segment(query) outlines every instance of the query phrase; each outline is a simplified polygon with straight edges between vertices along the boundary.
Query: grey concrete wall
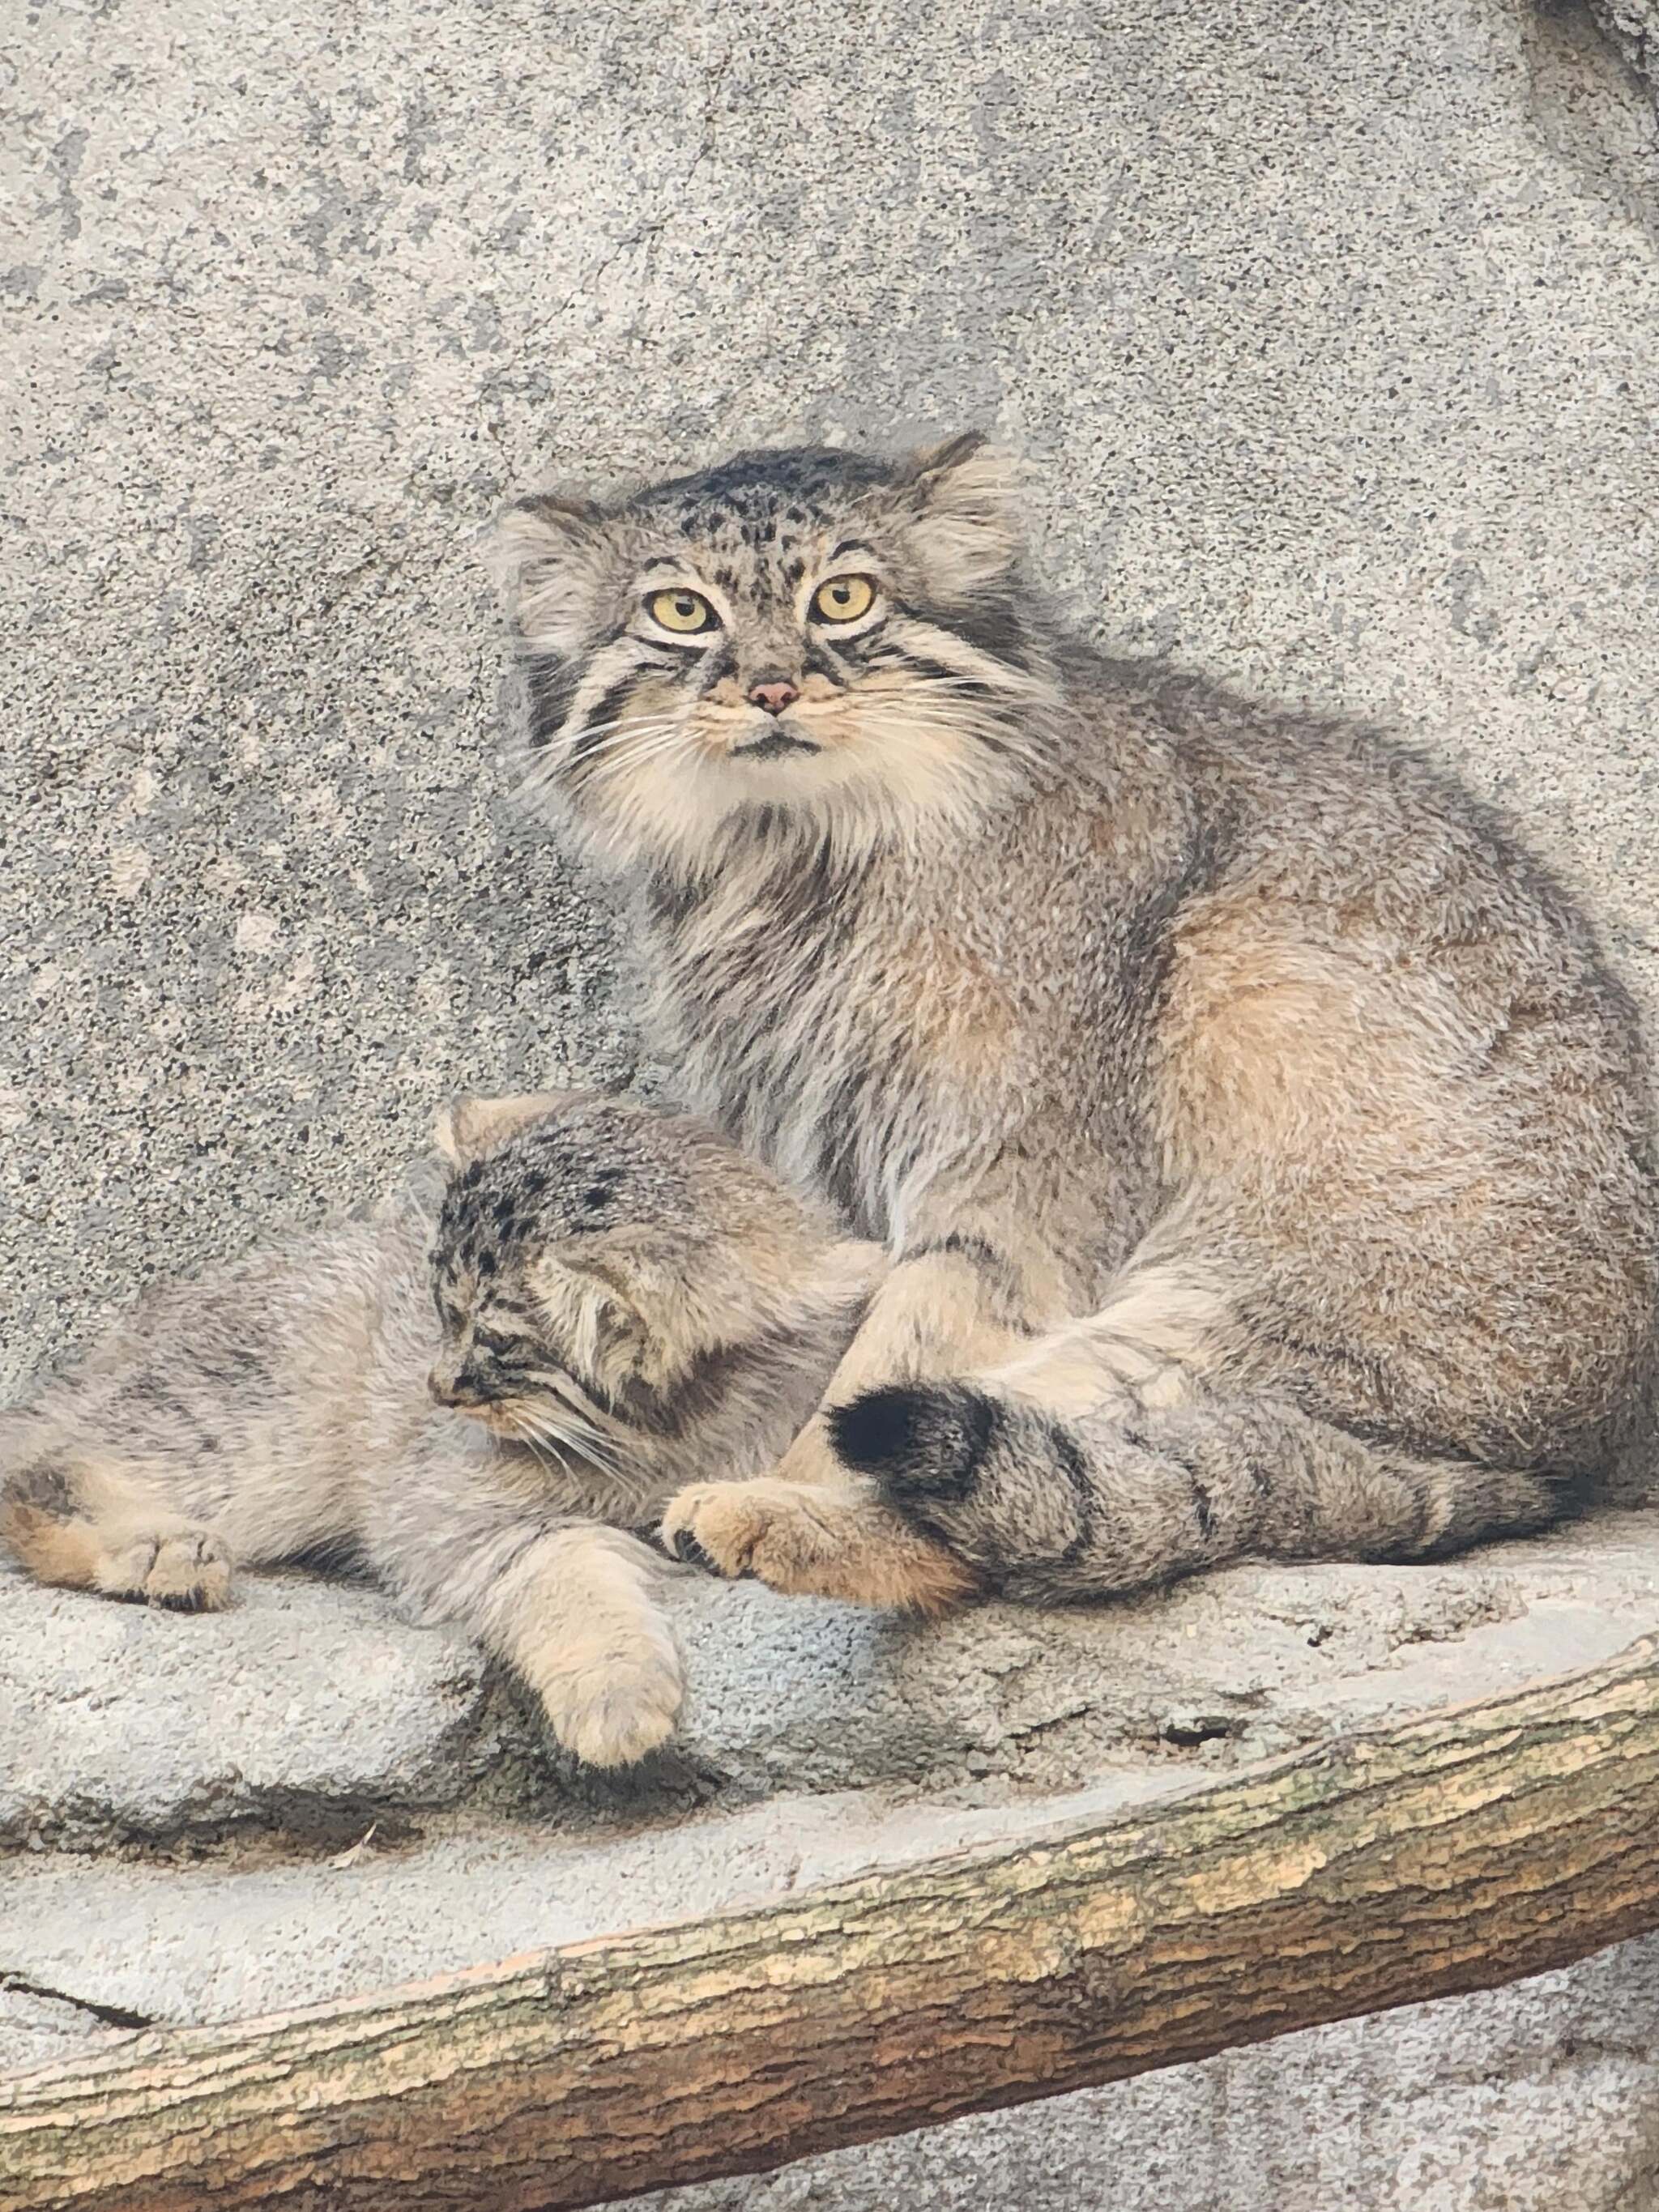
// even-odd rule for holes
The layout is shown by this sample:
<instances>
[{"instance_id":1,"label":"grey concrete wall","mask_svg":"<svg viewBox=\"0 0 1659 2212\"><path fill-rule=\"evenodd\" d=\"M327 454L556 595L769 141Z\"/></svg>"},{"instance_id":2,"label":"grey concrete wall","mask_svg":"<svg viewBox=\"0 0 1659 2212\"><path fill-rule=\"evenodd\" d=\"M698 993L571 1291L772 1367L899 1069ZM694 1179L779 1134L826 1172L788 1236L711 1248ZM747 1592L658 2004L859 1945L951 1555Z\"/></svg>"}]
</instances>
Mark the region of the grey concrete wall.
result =
<instances>
[{"instance_id":1,"label":"grey concrete wall","mask_svg":"<svg viewBox=\"0 0 1659 2212\"><path fill-rule=\"evenodd\" d=\"M1048 568L1085 621L1107 635L1285 695L1372 710L1444 743L1594 890L1631 971L1654 996L1653 639L1659 626L1655 124L1634 78L1576 14L1540 15L1518 0L1408 0L1400 5L950 0L624 6L613 0L283 0L251 9L210 0L45 1L10 64L6 276L3 599L8 740L0 750L0 1278L6 1305L2 1387L139 1276L377 1188L447 1087L627 1064L606 996L605 939L553 853L514 823L496 761L501 657L473 538L506 491L544 478L651 473L751 439L890 437L970 420L994 424L1027 455Z\"/></svg>"},{"instance_id":2,"label":"grey concrete wall","mask_svg":"<svg viewBox=\"0 0 1659 2212\"><path fill-rule=\"evenodd\" d=\"M7 710L0 760L0 1392L139 1278L379 1189L445 1090L630 1066L605 924L550 848L514 819L497 759L502 665L474 538L506 491L543 479L654 473L755 439L896 437L976 420L1025 453L1048 574L1100 634L1289 697L1370 710L1444 747L1590 892L1646 1005L1659 1007L1654 674L1659 627L1659 133L1644 72L1659 50L1651 0L1539 9L1525 0L1203 0L1155 9L1139 0L594 2L45 0L0 65L6 118L0 636ZM1654 2204L1651 1956L1631 1951L1547 1990L1388 2021L708 2197L722 2203L1005 2203L1473 2212L1485 2205Z\"/></svg>"}]
</instances>

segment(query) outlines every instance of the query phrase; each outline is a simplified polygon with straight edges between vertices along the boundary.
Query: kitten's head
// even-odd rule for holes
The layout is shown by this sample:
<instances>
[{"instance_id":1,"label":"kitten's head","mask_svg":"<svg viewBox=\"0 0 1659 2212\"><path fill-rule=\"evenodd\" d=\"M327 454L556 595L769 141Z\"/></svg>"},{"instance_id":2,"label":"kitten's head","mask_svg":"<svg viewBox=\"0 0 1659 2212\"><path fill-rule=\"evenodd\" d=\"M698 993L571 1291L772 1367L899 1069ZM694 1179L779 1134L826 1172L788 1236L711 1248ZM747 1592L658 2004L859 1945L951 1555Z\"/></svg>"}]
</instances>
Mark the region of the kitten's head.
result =
<instances>
[{"instance_id":1,"label":"kitten's head","mask_svg":"<svg viewBox=\"0 0 1659 2212\"><path fill-rule=\"evenodd\" d=\"M788 1329L806 1314L857 1301L868 1277L825 1212L798 1196L702 1121L599 1094L580 1092L460 1102L440 1116L435 1141L453 1168L433 1243L433 1285L444 1338L429 1382L438 1402L472 1413L502 1435L591 1451L626 1425L660 1424L689 1378L715 1355Z\"/></svg>"},{"instance_id":2,"label":"kitten's head","mask_svg":"<svg viewBox=\"0 0 1659 2212\"><path fill-rule=\"evenodd\" d=\"M975 434L896 462L823 448L754 452L610 504L546 496L520 501L501 525L501 565L529 679L533 765L528 787L558 801L613 855L695 865L737 817L772 825L795 820L856 846L938 819L958 822L1029 767L1056 702L1048 649L1025 580L1006 465Z\"/></svg>"}]
</instances>

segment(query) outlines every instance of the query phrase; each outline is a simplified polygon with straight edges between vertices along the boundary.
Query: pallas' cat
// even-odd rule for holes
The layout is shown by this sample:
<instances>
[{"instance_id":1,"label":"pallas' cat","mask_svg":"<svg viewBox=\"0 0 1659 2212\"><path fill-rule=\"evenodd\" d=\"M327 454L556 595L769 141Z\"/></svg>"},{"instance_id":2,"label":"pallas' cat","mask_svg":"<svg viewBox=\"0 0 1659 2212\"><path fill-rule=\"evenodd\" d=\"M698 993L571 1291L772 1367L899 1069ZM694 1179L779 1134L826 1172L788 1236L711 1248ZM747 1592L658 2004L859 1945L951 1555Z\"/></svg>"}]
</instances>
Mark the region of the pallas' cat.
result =
<instances>
[{"instance_id":1,"label":"pallas' cat","mask_svg":"<svg viewBox=\"0 0 1659 2212\"><path fill-rule=\"evenodd\" d=\"M1153 665L1112 661L1055 627L1029 582L1004 464L970 435L898 460L819 449L744 453L704 472L611 498L528 497L505 519L501 553L530 697L532 793L631 893L657 994L654 1025L687 1093L737 1140L885 1245L892 1264L817 1414L766 1480L691 1484L668 1510L665 1534L727 1572L878 1602L934 1607L983 1583L1042 1600L1123 1589L1250 1553L1417 1558L1540 1524L1621 1445L1648 1376L1658 1252L1646 1086L1631 1009L1574 903L1485 810L1427 762L1362 727L1273 709Z\"/></svg>"},{"instance_id":2,"label":"pallas' cat","mask_svg":"<svg viewBox=\"0 0 1659 2212\"><path fill-rule=\"evenodd\" d=\"M438 1140L452 1170L434 1223L416 1188L380 1218L330 1228L149 1292L78 1367L0 1419L0 1537L40 1581L191 1611L226 1604L234 1567L333 1551L354 1554L422 1618L459 1622L538 1694L556 1738L584 1759L606 1766L634 1761L667 1737L682 1698L681 1661L653 1593L663 1561L638 1538L689 1474L732 1477L769 1465L810 1413L850 1337L882 1263L876 1247L844 1239L824 1209L795 1196L702 1123L608 1097L547 1095L459 1103L441 1120Z\"/></svg>"}]
</instances>

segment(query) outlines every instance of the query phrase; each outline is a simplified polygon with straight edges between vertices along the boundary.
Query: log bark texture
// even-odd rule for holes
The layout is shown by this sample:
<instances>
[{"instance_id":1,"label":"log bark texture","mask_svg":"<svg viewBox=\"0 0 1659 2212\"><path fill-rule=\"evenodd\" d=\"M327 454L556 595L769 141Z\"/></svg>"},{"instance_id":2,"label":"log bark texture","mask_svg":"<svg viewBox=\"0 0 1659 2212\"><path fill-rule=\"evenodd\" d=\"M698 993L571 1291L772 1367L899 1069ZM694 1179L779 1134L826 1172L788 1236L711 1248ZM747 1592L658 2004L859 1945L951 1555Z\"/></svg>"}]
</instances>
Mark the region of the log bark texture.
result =
<instances>
[{"instance_id":1,"label":"log bark texture","mask_svg":"<svg viewBox=\"0 0 1659 2212\"><path fill-rule=\"evenodd\" d=\"M106 2056L61 2063L0 2087L0 2209L194 2212L277 2202L289 2212L522 2212L587 2205L665 2185L767 2168L812 2152L1139 2073L1307 2026L1538 1972L1659 1925L1659 1638L1646 1638L1595 1672L1324 1746L1108 1822L854 1880L730 1916L566 1947L346 2003L208 2029L147 2033Z\"/></svg>"}]
</instances>

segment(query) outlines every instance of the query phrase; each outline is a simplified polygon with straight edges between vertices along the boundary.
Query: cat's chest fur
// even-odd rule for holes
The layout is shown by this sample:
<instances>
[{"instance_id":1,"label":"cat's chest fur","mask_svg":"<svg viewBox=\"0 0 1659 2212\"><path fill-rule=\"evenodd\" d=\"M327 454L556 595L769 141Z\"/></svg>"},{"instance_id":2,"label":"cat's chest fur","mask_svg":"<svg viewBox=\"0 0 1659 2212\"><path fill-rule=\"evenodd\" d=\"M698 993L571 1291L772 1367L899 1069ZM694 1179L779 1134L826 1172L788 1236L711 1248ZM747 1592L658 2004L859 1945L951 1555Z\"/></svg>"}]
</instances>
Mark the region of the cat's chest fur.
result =
<instances>
[{"instance_id":1,"label":"cat's chest fur","mask_svg":"<svg viewBox=\"0 0 1659 2212\"><path fill-rule=\"evenodd\" d=\"M1028 834L1021 866L1006 848L969 849L927 867L892 855L860 870L838 872L819 855L772 865L734 865L647 911L657 1032L688 1091L739 1141L788 1177L828 1195L862 1233L886 1238L903 1213L905 1195L945 1163L990 1141L1063 1078L1062 1060L1077 1048L1082 1002L1114 989L1086 949L1112 934L1111 897L1070 855Z\"/></svg>"},{"instance_id":2,"label":"cat's chest fur","mask_svg":"<svg viewBox=\"0 0 1659 2212\"><path fill-rule=\"evenodd\" d=\"M860 1132L878 1091L890 1100L928 1087L928 1068L906 1040L902 985L893 971L892 897L878 881L848 879L809 866L798 871L734 867L670 908L656 908L651 949L656 1029L687 1090L740 1141L794 1181L825 1191L867 1231L884 1227L869 1188L872 1162L857 1160Z\"/></svg>"}]
</instances>

